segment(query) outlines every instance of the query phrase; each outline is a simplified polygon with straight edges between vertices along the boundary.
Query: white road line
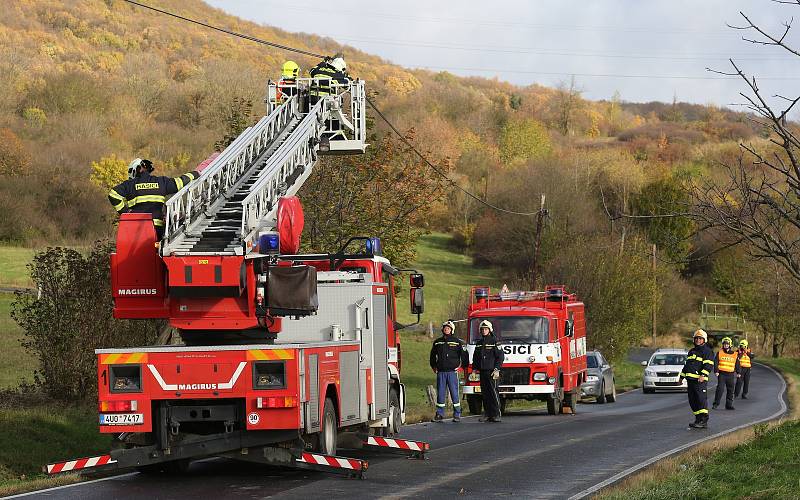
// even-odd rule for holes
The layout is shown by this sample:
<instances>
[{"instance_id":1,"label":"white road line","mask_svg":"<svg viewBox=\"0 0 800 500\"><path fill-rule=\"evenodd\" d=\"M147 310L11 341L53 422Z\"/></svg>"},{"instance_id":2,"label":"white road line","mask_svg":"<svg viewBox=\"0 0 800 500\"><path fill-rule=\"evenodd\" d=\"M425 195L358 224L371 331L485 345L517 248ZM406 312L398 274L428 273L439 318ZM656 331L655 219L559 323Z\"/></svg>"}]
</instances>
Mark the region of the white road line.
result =
<instances>
[{"instance_id":1,"label":"white road line","mask_svg":"<svg viewBox=\"0 0 800 500\"><path fill-rule=\"evenodd\" d=\"M772 420L781 416L786 413L787 407L783 397L786 389L786 383L783 377L775 370L769 366L757 363L773 372L781 382L781 388L778 396L781 408L779 411L768 417L752 422L740 425L694 441L668 451L654 457L642 463L621 472L605 480L572 496L567 500L579 500L595 493L606 487L611 485L628 476L656 462L706 441L710 440L753 425Z\"/></svg>"},{"instance_id":2,"label":"white road line","mask_svg":"<svg viewBox=\"0 0 800 500\"><path fill-rule=\"evenodd\" d=\"M87 481L80 482L68 485L66 485L28 492L6 497L1 497L5 500L24 497L32 495L50 492L89 484L121 478L138 474L136 471L124 474L118 475Z\"/></svg>"}]
</instances>

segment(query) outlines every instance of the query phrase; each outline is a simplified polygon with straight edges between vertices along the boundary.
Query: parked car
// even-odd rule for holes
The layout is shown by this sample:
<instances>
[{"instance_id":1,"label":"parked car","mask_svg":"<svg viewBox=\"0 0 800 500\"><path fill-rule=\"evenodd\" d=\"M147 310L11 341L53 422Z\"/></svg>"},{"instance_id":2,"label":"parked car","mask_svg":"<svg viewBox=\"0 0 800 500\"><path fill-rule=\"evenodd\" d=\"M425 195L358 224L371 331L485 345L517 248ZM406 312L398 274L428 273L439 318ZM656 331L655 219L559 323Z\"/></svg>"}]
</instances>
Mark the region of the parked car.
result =
<instances>
[{"instance_id":1,"label":"parked car","mask_svg":"<svg viewBox=\"0 0 800 500\"><path fill-rule=\"evenodd\" d=\"M680 374L686 361L687 351L684 349L658 349L653 353L648 361L642 361L642 365L645 367L643 375L642 389L644 393L653 393L659 390L687 390L687 385L686 380L680 381Z\"/></svg>"},{"instance_id":2,"label":"parked car","mask_svg":"<svg viewBox=\"0 0 800 500\"><path fill-rule=\"evenodd\" d=\"M597 403L616 402L616 397L615 380L612 366L607 361L599 351L589 351L587 354L587 379L581 386L581 398L585 398L594 397Z\"/></svg>"}]
</instances>

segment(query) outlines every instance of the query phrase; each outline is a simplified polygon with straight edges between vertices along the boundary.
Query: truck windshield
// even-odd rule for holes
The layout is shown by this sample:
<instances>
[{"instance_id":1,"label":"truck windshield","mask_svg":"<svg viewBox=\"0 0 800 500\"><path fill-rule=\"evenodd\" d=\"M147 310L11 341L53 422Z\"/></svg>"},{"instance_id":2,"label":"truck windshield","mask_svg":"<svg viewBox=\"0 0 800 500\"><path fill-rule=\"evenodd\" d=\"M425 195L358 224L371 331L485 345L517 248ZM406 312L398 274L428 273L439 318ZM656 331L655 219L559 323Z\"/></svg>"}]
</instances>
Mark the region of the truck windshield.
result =
<instances>
[{"instance_id":1,"label":"truck windshield","mask_svg":"<svg viewBox=\"0 0 800 500\"><path fill-rule=\"evenodd\" d=\"M470 343L474 344L478 342L481 336L478 328L481 322L488 319L492 323L494 335L502 342L511 343L549 343L549 318L541 317L481 317L470 319Z\"/></svg>"}]
</instances>

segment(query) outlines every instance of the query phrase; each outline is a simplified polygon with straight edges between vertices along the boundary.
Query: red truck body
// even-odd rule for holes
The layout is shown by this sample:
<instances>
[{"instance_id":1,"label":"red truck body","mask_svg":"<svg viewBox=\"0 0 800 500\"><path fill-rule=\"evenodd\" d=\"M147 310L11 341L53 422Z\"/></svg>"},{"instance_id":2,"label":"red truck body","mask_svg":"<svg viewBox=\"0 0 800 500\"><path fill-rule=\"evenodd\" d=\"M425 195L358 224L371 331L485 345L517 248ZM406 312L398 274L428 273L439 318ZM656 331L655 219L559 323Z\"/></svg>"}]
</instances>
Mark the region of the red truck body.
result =
<instances>
[{"instance_id":1,"label":"red truck body","mask_svg":"<svg viewBox=\"0 0 800 500\"><path fill-rule=\"evenodd\" d=\"M473 287L468 316L467 339L470 356L479 337L478 326L483 319L491 321L505 358L498 386L502 408L510 399L546 400L550 414L560 413L564 406L575 408L579 395L580 386L586 377L586 329L584 304L573 295L567 294L563 286L548 286L544 292L502 292L493 296L488 287ZM479 413L481 406L479 374L472 372L468 376L463 390L472 413Z\"/></svg>"}]
</instances>

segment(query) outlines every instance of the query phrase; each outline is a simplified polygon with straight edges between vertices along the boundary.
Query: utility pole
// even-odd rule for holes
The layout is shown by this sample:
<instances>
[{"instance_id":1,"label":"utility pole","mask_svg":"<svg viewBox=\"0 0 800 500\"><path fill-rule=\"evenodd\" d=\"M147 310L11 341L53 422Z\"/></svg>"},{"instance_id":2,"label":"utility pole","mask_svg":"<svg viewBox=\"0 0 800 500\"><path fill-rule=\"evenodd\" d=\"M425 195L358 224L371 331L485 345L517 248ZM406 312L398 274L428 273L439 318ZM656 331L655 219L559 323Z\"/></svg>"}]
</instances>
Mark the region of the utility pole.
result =
<instances>
[{"instance_id":1,"label":"utility pole","mask_svg":"<svg viewBox=\"0 0 800 500\"><path fill-rule=\"evenodd\" d=\"M541 198L540 209L537 215L537 220L535 236L535 241L533 258L532 267L531 290L536 290L536 284L538 276L538 259L544 219L547 215L548 211L544 208L545 204L545 194L541 194Z\"/></svg>"},{"instance_id":2,"label":"utility pole","mask_svg":"<svg viewBox=\"0 0 800 500\"><path fill-rule=\"evenodd\" d=\"M657 270L656 263L656 244L652 244L652 261L653 283L654 287L653 292L652 317L652 334L653 348L656 348L657 327L656 323L657 319L656 315L657 311L657 293L656 270Z\"/></svg>"}]
</instances>

